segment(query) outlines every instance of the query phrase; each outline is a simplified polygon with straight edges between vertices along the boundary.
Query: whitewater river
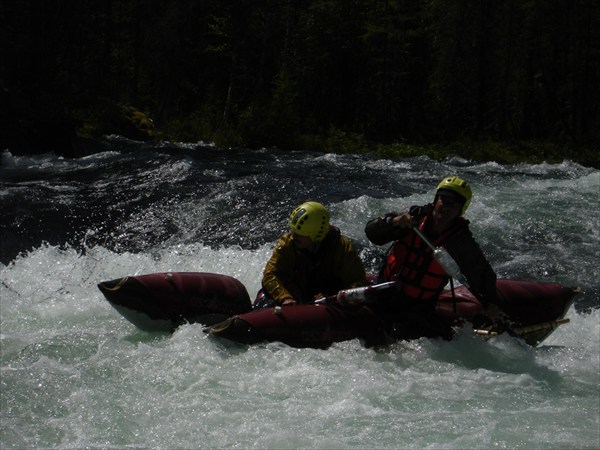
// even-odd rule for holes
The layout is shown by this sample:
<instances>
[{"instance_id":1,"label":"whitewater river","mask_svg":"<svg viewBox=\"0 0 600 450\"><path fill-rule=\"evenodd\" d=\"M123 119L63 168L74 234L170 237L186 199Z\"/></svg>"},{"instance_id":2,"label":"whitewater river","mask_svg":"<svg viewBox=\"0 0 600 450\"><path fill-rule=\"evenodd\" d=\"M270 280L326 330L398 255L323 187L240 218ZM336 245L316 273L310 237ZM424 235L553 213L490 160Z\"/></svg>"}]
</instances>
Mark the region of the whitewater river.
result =
<instances>
[{"instance_id":1,"label":"whitewater river","mask_svg":"<svg viewBox=\"0 0 600 450\"><path fill-rule=\"evenodd\" d=\"M101 152L77 159L64 159L51 154L22 158L4 150L0 170L0 247L1 309L0 448L461 448L551 449L600 447L600 317L599 222L600 171L567 161L557 165L506 165L474 163L457 158L438 163L426 158L395 160L301 152L225 150L198 144L171 144L153 147L113 137L96 144ZM182 326L173 335L140 332L106 303L95 284L127 275L167 271L209 271L233 276L243 281L252 297L258 289L262 269L293 207L309 198L328 205L334 223L353 239L369 271L377 268L383 250L368 243L363 230L369 218L411 205L429 202L441 177L455 173L471 182L475 197L467 214L474 233L500 277L554 281L583 289L567 316L571 320L536 349L504 336L485 342L466 331L452 342L423 339L377 351L365 348L357 341L339 343L327 350L297 349L274 343L245 347L207 337L199 324Z\"/></svg>"}]
</instances>

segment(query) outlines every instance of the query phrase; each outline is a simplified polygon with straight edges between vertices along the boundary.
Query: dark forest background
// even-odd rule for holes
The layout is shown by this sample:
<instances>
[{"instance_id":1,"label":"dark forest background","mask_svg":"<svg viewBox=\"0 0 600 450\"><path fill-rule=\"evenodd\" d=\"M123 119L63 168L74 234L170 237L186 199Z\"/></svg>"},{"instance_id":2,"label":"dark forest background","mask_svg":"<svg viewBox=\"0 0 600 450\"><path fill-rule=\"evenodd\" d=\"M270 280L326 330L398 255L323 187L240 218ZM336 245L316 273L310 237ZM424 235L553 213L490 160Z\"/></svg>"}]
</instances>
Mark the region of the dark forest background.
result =
<instances>
[{"instance_id":1,"label":"dark forest background","mask_svg":"<svg viewBox=\"0 0 600 450\"><path fill-rule=\"evenodd\" d=\"M565 157L597 165L596 150L600 141L600 2L596 0L72 0L34 1L6 0L0 3L1 35L0 70L0 147L22 152L53 151L69 156L84 152L85 139L115 132L135 139L165 139L191 142L212 141L221 146L270 147L332 151L377 151L411 155L443 149L486 159L507 160L506 154L552 158Z\"/></svg>"}]
</instances>

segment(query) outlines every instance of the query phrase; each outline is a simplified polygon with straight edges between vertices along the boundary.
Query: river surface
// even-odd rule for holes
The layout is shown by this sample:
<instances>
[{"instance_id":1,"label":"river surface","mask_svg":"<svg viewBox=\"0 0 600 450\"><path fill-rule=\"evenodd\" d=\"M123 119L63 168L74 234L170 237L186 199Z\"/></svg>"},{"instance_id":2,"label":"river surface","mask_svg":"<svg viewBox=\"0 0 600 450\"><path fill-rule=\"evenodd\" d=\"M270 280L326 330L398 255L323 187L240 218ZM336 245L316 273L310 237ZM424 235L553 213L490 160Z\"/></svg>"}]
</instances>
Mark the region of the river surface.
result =
<instances>
[{"instance_id":1,"label":"river surface","mask_svg":"<svg viewBox=\"0 0 600 450\"><path fill-rule=\"evenodd\" d=\"M394 160L360 156L262 150L225 150L201 143L149 145L109 136L96 144L96 154L69 160L50 153L31 157L2 152L0 171L0 295L0 449L47 448L515 448L519 449L600 448L600 236L600 171L567 161L560 164L508 165L474 163L455 157L439 163L426 158ZM336 344L327 350L295 349L279 343L240 346L207 337L199 324L181 326L174 334L144 333L122 318L104 299L95 284L127 275L167 271L205 271L232 275L243 282L253 297L276 238L286 230L290 210L305 200L317 200L329 207L333 222L353 240L369 271L376 271L384 250L368 243L363 227L371 217L431 201L439 179L452 173L469 180L475 195L467 214L474 234L500 277L558 282L583 289L567 316L571 320L535 349L505 335L486 342L466 331L452 342L422 339L375 351L353 341Z\"/></svg>"}]
</instances>

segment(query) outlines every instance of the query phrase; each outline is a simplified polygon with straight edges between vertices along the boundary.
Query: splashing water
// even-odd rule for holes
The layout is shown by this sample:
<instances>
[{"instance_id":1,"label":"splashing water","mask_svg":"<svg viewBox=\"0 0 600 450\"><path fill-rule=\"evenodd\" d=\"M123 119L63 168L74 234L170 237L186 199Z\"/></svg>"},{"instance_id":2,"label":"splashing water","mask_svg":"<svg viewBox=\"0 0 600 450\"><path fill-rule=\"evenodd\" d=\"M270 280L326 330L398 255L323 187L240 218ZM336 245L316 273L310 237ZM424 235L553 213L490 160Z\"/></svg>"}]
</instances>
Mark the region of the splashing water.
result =
<instances>
[{"instance_id":1,"label":"splashing water","mask_svg":"<svg viewBox=\"0 0 600 450\"><path fill-rule=\"evenodd\" d=\"M571 163L509 166L473 163L458 159L437 162L428 159L382 160L366 157L242 150L226 151L201 145L173 144L151 148L113 138L106 152L72 161L51 155L16 157L5 151L0 172L2 209L1 288L0 448L141 448L600 448L600 332L598 204L600 172ZM99 281L130 275L166 271L205 271L232 275L244 283L252 296L258 290L262 269L294 205L311 198L329 206L333 222L354 240L369 270L377 269L383 250L369 244L363 232L365 222L374 216L431 200L438 180L453 172L471 182L476 197L467 213L474 233L499 276L554 281L583 288L568 316L572 323L559 328L542 346L534 349L503 335L486 343L466 330L452 342L423 339L375 351L352 341L335 344L329 350L293 349L277 342L245 347L207 337L199 324L182 326L173 335L141 332L110 307L95 286Z\"/></svg>"}]
</instances>

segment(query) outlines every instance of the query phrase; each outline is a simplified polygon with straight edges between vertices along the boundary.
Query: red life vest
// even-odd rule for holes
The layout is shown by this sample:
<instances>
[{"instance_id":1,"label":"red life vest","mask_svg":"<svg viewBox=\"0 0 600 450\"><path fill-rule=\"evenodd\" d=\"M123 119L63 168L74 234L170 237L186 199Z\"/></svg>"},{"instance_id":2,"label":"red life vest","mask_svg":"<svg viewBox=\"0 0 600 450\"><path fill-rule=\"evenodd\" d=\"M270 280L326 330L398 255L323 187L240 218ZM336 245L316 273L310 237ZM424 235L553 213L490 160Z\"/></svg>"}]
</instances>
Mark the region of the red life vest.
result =
<instances>
[{"instance_id":1,"label":"red life vest","mask_svg":"<svg viewBox=\"0 0 600 450\"><path fill-rule=\"evenodd\" d=\"M399 281L404 295L410 299L427 301L436 299L439 294L446 284L449 278L443 269L433 257L433 251L415 232L409 232L402 238L395 241L387 257L385 265L382 270L381 275L385 281ZM436 247L464 227L464 221L460 220L453 227L433 242ZM419 230L423 232L431 214L425 216L419 225Z\"/></svg>"}]
</instances>

